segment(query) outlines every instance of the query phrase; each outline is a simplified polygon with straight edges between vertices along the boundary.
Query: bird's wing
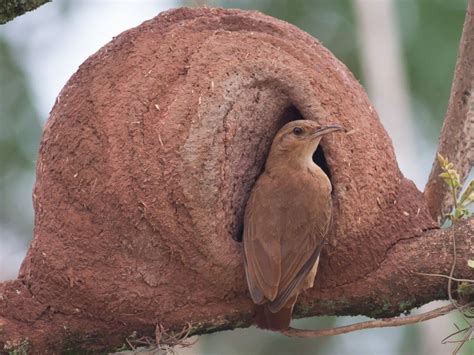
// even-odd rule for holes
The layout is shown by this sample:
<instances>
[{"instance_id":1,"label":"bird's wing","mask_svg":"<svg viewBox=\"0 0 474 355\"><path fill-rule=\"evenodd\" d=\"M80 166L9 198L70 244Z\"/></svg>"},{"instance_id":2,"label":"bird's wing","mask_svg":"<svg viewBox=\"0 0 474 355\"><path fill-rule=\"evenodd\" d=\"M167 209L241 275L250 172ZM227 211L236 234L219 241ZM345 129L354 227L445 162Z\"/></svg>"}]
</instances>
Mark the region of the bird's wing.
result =
<instances>
[{"instance_id":1,"label":"bird's wing","mask_svg":"<svg viewBox=\"0 0 474 355\"><path fill-rule=\"evenodd\" d=\"M289 208L294 210L287 215L292 217L287 219L286 230L280 241L281 251L281 276L279 284L279 291L277 296L269 305L269 309L273 312L278 312L287 302L291 297L300 292L301 285L304 281L316 262L319 256L330 224L332 208L332 202L330 196L314 196L313 200L307 196L305 198L295 198L297 205L293 205L289 202ZM303 201L309 201L310 206L306 205Z\"/></svg>"},{"instance_id":2,"label":"bird's wing","mask_svg":"<svg viewBox=\"0 0 474 355\"><path fill-rule=\"evenodd\" d=\"M321 243L314 251L286 286L285 288L282 288L275 300L269 303L268 308L272 313L276 313L280 311L287 303L291 297L295 296L296 292L299 291L299 287L305 280L308 274L311 270L318 259L322 248L323 243Z\"/></svg>"},{"instance_id":3,"label":"bird's wing","mask_svg":"<svg viewBox=\"0 0 474 355\"><path fill-rule=\"evenodd\" d=\"M247 203L244 220L244 231L243 236L245 268L249 289L253 302L260 305L268 300L274 300L278 293L281 270L280 255L280 231L278 227L278 207L272 202L272 192L268 191L270 184L266 181L266 177L262 175L254 186L251 194Z\"/></svg>"},{"instance_id":4,"label":"bird's wing","mask_svg":"<svg viewBox=\"0 0 474 355\"><path fill-rule=\"evenodd\" d=\"M277 312L287 303L290 298L300 291L300 287L313 267L320 253L325 236L327 232L331 215L331 196L320 196L318 191L314 190L314 196L308 196L308 189L295 189L290 181L276 186L269 181L269 177L264 173L255 184L246 207L243 239L246 276L252 300L258 305L269 301L269 309L273 312ZM289 199L281 199L282 193Z\"/></svg>"}]
</instances>

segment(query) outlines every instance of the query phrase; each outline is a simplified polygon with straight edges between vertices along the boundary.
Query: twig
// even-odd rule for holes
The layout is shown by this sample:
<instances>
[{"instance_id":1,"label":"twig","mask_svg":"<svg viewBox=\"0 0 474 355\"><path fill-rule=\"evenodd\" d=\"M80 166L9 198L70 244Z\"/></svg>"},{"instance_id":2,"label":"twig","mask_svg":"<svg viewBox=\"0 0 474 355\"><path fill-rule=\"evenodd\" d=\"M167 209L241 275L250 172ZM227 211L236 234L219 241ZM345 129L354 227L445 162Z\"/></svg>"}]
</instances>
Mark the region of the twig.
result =
<instances>
[{"instance_id":1,"label":"twig","mask_svg":"<svg viewBox=\"0 0 474 355\"><path fill-rule=\"evenodd\" d=\"M426 276L435 277L440 277L449 279L450 278L454 281L459 282L474 283L474 280L470 279L462 279L451 277L448 275L438 274L434 273L430 273L414 272L414 274Z\"/></svg>"},{"instance_id":2,"label":"twig","mask_svg":"<svg viewBox=\"0 0 474 355\"><path fill-rule=\"evenodd\" d=\"M131 350L136 350L136 349L132 344L128 338L128 337L125 339L128 345Z\"/></svg>"},{"instance_id":3,"label":"twig","mask_svg":"<svg viewBox=\"0 0 474 355\"><path fill-rule=\"evenodd\" d=\"M445 315L458 308L452 304L442 307L436 309L422 314L403 317L398 317L376 320L367 321L341 327L313 330L307 330L291 328L281 332L284 334L291 337L298 337L311 338L337 335L366 329L392 327L413 324L428 320ZM460 307L465 309L468 305Z\"/></svg>"},{"instance_id":4,"label":"twig","mask_svg":"<svg viewBox=\"0 0 474 355\"><path fill-rule=\"evenodd\" d=\"M462 347L468 340L471 336L473 332L473 325L469 321L467 315L463 311L464 307L460 307L458 303L453 299L452 294L452 284L454 272L457 260L456 243L456 236L453 232L452 238L453 242L453 262L448 280L448 296L451 303L456 308L468 325L469 326L447 337L443 341L447 342L447 338L448 339L460 332L466 332L465 336L461 340L457 341L458 344L451 354L455 355L457 354ZM454 196L455 209L457 207L457 196ZM452 191L456 191L453 188Z\"/></svg>"},{"instance_id":5,"label":"twig","mask_svg":"<svg viewBox=\"0 0 474 355\"><path fill-rule=\"evenodd\" d=\"M183 347L190 347L196 343L197 339L193 341L189 341L188 338L192 330L192 326L189 322L180 332L172 334L168 333L161 324L158 324L155 331L155 340L156 344L160 347L164 346L173 347L178 346Z\"/></svg>"},{"instance_id":6,"label":"twig","mask_svg":"<svg viewBox=\"0 0 474 355\"><path fill-rule=\"evenodd\" d=\"M451 354L456 355L465 343L471 339L473 333L473 329L472 325L469 324L467 328L460 329L455 325L458 330L452 334L451 334L445 338L440 342L443 344L458 344ZM449 340L451 338L459 334L464 333L462 332L466 332L466 333L462 339L453 341Z\"/></svg>"}]
</instances>

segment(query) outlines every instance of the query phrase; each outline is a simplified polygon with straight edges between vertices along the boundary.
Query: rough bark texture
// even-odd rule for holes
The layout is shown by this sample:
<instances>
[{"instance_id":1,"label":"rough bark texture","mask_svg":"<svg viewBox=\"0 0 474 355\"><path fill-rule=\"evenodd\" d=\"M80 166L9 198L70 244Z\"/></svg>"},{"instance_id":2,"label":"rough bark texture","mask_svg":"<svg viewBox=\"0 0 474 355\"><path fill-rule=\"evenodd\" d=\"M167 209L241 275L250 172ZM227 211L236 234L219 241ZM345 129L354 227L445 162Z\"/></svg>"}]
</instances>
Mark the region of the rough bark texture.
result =
<instances>
[{"instance_id":1,"label":"rough bark texture","mask_svg":"<svg viewBox=\"0 0 474 355\"><path fill-rule=\"evenodd\" d=\"M0 4L0 24L3 24L29 11L33 10L42 5L51 1L52 0L2 0Z\"/></svg>"},{"instance_id":2,"label":"rough bark texture","mask_svg":"<svg viewBox=\"0 0 474 355\"><path fill-rule=\"evenodd\" d=\"M12 348L28 337L31 351L59 351L72 348L101 349L120 345L132 331L150 335L158 323L175 330L191 322L195 333L249 325L252 317L252 303L248 295L242 264L241 245L232 239L238 236L247 195L262 167L272 136L285 122L301 117L327 123L341 123L349 132L324 138L316 158L328 169L334 190L334 225L323 253L315 287L298 305L298 315L329 314L363 314L376 317L396 314L434 299L445 297L444 281L413 275L410 271L447 272L452 255L447 231L437 231L421 193L399 172L390 141L364 91L345 66L315 39L291 25L258 13L235 10L182 8L164 13L120 35L83 63L61 92L46 125L38 159L37 178L34 194L35 220L34 239L21 268L19 279L0 284L0 344ZM469 239L459 241L460 257L467 258ZM472 235L472 221L460 227L459 235ZM470 272L462 267L459 276Z\"/></svg>"},{"instance_id":3,"label":"rough bark texture","mask_svg":"<svg viewBox=\"0 0 474 355\"><path fill-rule=\"evenodd\" d=\"M454 76L448 108L439 140L438 152L452 162L459 173L462 182L467 177L474 164L474 60L474 0L469 0ZM441 223L444 221L444 217L449 213L453 205L453 199L447 185L439 177L441 169L437 160L435 158L429 179L424 192L432 217Z\"/></svg>"}]
</instances>

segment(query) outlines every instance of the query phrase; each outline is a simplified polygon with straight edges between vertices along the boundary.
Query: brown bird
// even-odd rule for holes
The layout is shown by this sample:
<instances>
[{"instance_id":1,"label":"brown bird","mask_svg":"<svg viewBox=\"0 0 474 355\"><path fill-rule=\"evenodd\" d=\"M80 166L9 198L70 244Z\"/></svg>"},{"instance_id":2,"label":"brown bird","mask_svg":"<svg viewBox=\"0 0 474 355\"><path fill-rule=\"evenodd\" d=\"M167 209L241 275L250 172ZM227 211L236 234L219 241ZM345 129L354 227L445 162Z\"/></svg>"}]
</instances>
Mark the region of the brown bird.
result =
<instances>
[{"instance_id":1,"label":"brown bird","mask_svg":"<svg viewBox=\"0 0 474 355\"><path fill-rule=\"evenodd\" d=\"M322 169L313 162L312 157L323 135L343 129L337 125L322 126L316 122L307 120L296 120L287 124L279 130L274 139L265 165L265 169L256 182L251 192L245 211L243 236L245 269L249 290L253 301L257 306L256 323L259 328L281 330L288 328L291 318L293 307L301 291L312 287L316 273L321 249L331 221L332 205L331 195L332 187L329 179Z\"/></svg>"}]
</instances>

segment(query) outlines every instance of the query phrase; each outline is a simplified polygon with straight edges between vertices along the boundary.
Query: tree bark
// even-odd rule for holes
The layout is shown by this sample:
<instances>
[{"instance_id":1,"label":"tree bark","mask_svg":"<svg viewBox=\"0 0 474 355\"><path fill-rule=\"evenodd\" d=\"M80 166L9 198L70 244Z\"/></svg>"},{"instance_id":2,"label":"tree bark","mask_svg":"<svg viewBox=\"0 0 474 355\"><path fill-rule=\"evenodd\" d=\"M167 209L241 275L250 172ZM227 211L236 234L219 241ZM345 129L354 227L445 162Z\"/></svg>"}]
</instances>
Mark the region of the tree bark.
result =
<instances>
[{"instance_id":1,"label":"tree bark","mask_svg":"<svg viewBox=\"0 0 474 355\"><path fill-rule=\"evenodd\" d=\"M440 135L438 148L437 152L453 163L460 176L461 181L464 182L474 164L474 95L473 91L474 87L474 0L469 0L459 50L448 107ZM430 176L424 192L432 217L440 223L444 222L453 205L453 199L448 186L439 177L441 170L438 162L435 158Z\"/></svg>"},{"instance_id":2,"label":"tree bark","mask_svg":"<svg viewBox=\"0 0 474 355\"><path fill-rule=\"evenodd\" d=\"M31 11L51 1L52 0L3 0L0 4L0 24L3 24L14 19L15 18L29 11Z\"/></svg>"}]
</instances>

